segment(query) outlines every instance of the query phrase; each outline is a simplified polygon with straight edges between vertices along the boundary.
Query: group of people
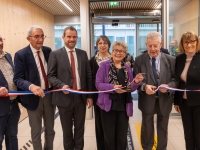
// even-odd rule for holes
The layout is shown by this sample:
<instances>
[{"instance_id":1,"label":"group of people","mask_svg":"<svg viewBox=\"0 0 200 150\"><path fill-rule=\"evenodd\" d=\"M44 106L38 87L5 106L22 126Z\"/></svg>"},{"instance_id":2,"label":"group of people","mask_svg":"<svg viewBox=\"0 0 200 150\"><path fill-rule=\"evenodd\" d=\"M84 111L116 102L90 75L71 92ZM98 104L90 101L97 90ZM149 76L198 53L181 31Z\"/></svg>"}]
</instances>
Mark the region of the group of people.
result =
<instances>
[{"instance_id":1,"label":"group of people","mask_svg":"<svg viewBox=\"0 0 200 150\"><path fill-rule=\"evenodd\" d=\"M11 55L3 50L3 39L0 35L0 149L2 149L2 143L5 135L6 150L18 150L17 130L20 114L18 103L19 102L28 110L29 122L31 129L31 136L34 150L53 150L53 143L55 134L54 127L54 123L55 105L58 108L63 132L63 145L65 150L83 150L84 144L84 129L86 106L90 108L94 105L96 141L98 150L126 150L127 136L129 117L133 115L133 104L131 94L132 91L138 90L138 106L142 113L141 144L144 150L151 150L154 144L154 114L157 114L157 135L158 139L157 150L166 150L168 138L168 122L173 103L176 110L181 113L187 150L200 150L200 119L197 117L200 112L200 96L198 91L194 91L200 89L200 80L198 76L200 72L200 48L200 44L197 35L190 31L183 34L179 45L180 54L176 57L171 56L166 54L161 51L162 45L162 37L160 33L156 32L150 32L146 38L146 44L147 52L137 56L133 64L128 53L128 48L126 42L118 41L113 42L110 52L111 43L107 36L99 36L96 42L96 46L98 50L96 55L89 60L85 51L75 48L78 37L76 28L70 26L65 28L62 37L64 42L64 46L58 50L52 51L49 47L43 46L45 36L43 30L40 26L34 25L29 28L27 34L27 39L30 44L26 47L16 52L13 65ZM15 96L9 96L7 92L12 90L25 91L31 91L33 95ZM72 88L75 92L82 91L105 91L107 92L96 94L77 94L71 93L67 90ZM44 123L44 147L42 144L41 139L42 119ZM168 86L181 89L186 91L179 92L168 90ZM45 92L53 89L62 89L62 91L50 93Z\"/></svg>"}]
</instances>

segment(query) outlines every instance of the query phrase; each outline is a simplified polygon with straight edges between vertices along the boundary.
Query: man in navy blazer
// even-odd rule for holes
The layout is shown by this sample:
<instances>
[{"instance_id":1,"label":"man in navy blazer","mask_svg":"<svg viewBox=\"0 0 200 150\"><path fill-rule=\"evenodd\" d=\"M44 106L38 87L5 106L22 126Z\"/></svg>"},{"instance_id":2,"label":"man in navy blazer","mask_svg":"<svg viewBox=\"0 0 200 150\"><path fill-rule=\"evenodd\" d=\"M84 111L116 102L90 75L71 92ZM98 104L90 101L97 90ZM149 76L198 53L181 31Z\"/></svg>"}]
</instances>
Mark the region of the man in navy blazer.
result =
<instances>
[{"instance_id":1,"label":"man in navy blazer","mask_svg":"<svg viewBox=\"0 0 200 150\"><path fill-rule=\"evenodd\" d=\"M8 90L15 90L17 89L14 83L13 82L14 70L14 66L12 60L11 55L3 50L3 39L0 35L0 149L2 149L2 143L5 135L5 139L6 149L11 150L18 150L18 141L17 137L18 127L18 123L20 115L20 112L16 96L7 96L8 94Z\"/></svg>"},{"instance_id":2,"label":"man in navy blazer","mask_svg":"<svg viewBox=\"0 0 200 150\"><path fill-rule=\"evenodd\" d=\"M31 91L33 92L33 95L26 95L21 97L20 100L21 104L27 109L29 117L29 122L31 129L31 134L34 150L42 150L41 138L42 122L42 117L44 121L45 133L45 138L44 150L53 150L53 142L55 134L54 127L54 118L55 108L52 104L52 94L44 94L44 90L47 90L51 87L46 78L48 60L51 49L48 47L43 46L43 41L44 43L45 36L41 27L36 25L29 27L27 35L27 39L31 44L15 53L14 59L16 71L15 69L14 81L18 88L18 90Z\"/></svg>"}]
</instances>

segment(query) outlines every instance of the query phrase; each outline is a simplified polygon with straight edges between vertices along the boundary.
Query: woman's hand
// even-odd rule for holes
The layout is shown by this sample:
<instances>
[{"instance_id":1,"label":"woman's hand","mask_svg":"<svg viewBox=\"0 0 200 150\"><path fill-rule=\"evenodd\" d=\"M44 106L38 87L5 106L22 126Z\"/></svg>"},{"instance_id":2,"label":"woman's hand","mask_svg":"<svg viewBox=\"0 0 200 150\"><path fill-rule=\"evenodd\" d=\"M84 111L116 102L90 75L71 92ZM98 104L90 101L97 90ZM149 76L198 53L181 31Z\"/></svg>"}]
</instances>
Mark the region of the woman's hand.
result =
<instances>
[{"instance_id":1,"label":"woman's hand","mask_svg":"<svg viewBox=\"0 0 200 150\"><path fill-rule=\"evenodd\" d=\"M122 89L118 89L116 90L115 91L115 92L121 94L121 93L125 93L127 91ZM122 85L114 85L114 89L118 88L122 88Z\"/></svg>"},{"instance_id":2,"label":"woman's hand","mask_svg":"<svg viewBox=\"0 0 200 150\"><path fill-rule=\"evenodd\" d=\"M179 105L174 105L175 110L179 113L181 113Z\"/></svg>"},{"instance_id":3,"label":"woman's hand","mask_svg":"<svg viewBox=\"0 0 200 150\"><path fill-rule=\"evenodd\" d=\"M143 74L145 73L138 73L134 79L134 81L136 84L140 82L144 79Z\"/></svg>"}]
</instances>

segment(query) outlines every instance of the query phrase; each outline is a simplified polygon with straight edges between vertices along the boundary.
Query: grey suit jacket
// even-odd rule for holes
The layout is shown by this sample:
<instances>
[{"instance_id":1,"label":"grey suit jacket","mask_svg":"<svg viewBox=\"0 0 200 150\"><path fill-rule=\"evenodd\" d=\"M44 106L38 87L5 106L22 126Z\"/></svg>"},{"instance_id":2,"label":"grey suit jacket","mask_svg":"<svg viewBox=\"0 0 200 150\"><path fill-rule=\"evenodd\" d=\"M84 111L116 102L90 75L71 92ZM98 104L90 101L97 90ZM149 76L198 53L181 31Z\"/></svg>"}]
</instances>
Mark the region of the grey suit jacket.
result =
<instances>
[{"instance_id":1,"label":"grey suit jacket","mask_svg":"<svg viewBox=\"0 0 200 150\"><path fill-rule=\"evenodd\" d=\"M144 79L141 84L141 85L138 89L139 98L138 99L138 106L140 110L144 113L148 114L153 112L155 105L155 99L156 95L155 94L151 95L147 95L146 92L145 92L141 90L141 86L145 83L151 85L155 85L155 80L153 75L152 68L150 62L150 58L148 54L149 53L144 53L137 57L136 57L134 65L134 74L141 73L145 73L144 78ZM160 74L158 86L159 85L163 84L167 84L171 87L176 87L177 83L175 79L175 58L169 55L162 53L161 52L160 69ZM161 93L159 90L158 95L159 99L159 103L162 115L166 116L167 114L168 116L171 111L172 107L173 96L173 92L165 93Z\"/></svg>"},{"instance_id":2,"label":"grey suit jacket","mask_svg":"<svg viewBox=\"0 0 200 150\"><path fill-rule=\"evenodd\" d=\"M57 50L52 51L49 58L48 65L48 71L47 76L48 80L52 85L54 89L62 88L64 85L68 85L71 89L73 81L72 76L72 72L70 64L70 61L66 51L65 47L64 47ZM92 90L92 76L87 54L85 51L79 49L75 49L77 57L78 63L78 71L80 78L81 90ZM62 92L54 92L53 95L53 101L52 99L53 104L59 106L63 107L67 107L72 99L72 94L65 94ZM87 98L91 96L89 95L82 95L85 104Z\"/></svg>"}]
</instances>

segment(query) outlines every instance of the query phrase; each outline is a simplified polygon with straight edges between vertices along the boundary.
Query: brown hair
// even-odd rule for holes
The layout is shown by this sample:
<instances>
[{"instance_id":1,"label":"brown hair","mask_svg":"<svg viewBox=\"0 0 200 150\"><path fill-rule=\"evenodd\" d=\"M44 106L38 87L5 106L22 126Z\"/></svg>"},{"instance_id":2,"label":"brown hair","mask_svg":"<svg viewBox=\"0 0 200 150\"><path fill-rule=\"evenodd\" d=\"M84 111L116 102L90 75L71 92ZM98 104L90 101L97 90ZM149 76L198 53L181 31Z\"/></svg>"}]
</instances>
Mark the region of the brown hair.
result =
<instances>
[{"instance_id":1,"label":"brown hair","mask_svg":"<svg viewBox=\"0 0 200 150\"><path fill-rule=\"evenodd\" d=\"M108 43L109 48L107 49L111 49L110 48L111 43L107 36L103 35L100 35L96 41L96 45L98 48L98 44L100 40L101 39L106 42Z\"/></svg>"},{"instance_id":2,"label":"brown hair","mask_svg":"<svg viewBox=\"0 0 200 150\"><path fill-rule=\"evenodd\" d=\"M77 30L72 26L69 26L65 28L63 32L63 36L65 36L66 33L65 33L67 30L76 31L76 35L77 34Z\"/></svg>"},{"instance_id":3,"label":"brown hair","mask_svg":"<svg viewBox=\"0 0 200 150\"><path fill-rule=\"evenodd\" d=\"M200 52L200 40L199 40L197 35L192 31L188 31L184 33L183 34L181 37L181 39L179 43L179 50L181 53L185 53L185 51L183 45L183 40L189 40L192 38L190 37L195 37L196 43L197 41L196 48L197 46L196 52Z\"/></svg>"}]
</instances>

